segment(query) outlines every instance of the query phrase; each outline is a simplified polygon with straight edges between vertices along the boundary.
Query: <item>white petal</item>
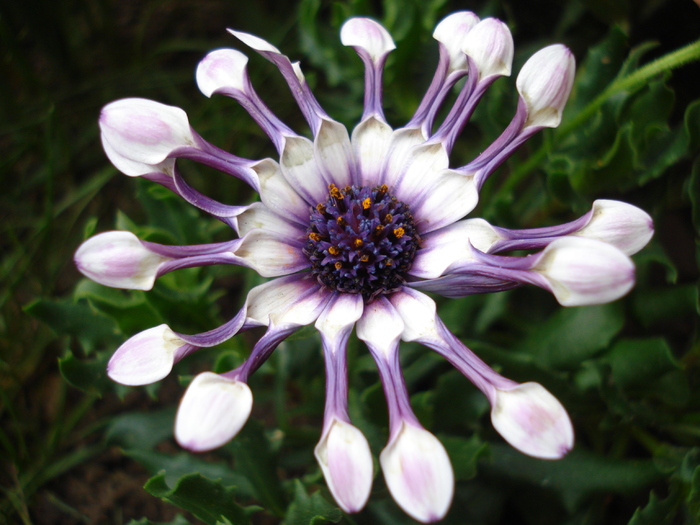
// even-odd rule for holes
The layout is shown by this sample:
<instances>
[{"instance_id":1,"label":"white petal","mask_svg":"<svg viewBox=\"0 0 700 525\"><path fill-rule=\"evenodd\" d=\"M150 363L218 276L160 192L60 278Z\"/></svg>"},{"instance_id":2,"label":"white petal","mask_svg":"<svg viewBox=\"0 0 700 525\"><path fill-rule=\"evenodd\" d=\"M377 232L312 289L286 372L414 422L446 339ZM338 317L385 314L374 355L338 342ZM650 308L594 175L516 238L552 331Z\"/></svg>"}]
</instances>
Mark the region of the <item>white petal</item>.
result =
<instances>
[{"instance_id":1,"label":"white petal","mask_svg":"<svg viewBox=\"0 0 700 525\"><path fill-rule=\"evenodd\" d=\"M478 188L473 175L464 173L454 170L443 170L434 176L421 198L419 203L414 203L411 208L413 213L417 220L418 229L421 234L434 231L451 224L465 216L474 209L478 201Z\"/></svg>"},{"instance_id":2,"label":"white petal","mask_svg":"<svg viewBox=\"0 0 700 525\"><path fill-rule=\"evenodd\" d=\"M159 172L164 173L172 177L175 164L175 159L169 158L160 163L153 165L135 161L124 156L117 152L104 138L102 134L101 140L104 151L111 162L117 169L126 175L134 177L143 175L154 172Z\"/></svg>"},{"instance_id":3,"label":"white petal","mask_svg":"<svg viewBox=\"0 0 700 525\"><path fill-rule=\"evenodd\" d=\"M406 287L400 292L394 294L390 297L390 301L402 318L404 325L404 330L401 337L403 341L424 341L439 338L435 321L436 315L436 305L434 301L426 295L415 290L410 289Z\"/></svg>"},{"instance_id":4,"label":"white petal","mask_svg":"<svg viewBox=\"0 0 700 525\"><path fill-rule=\"evenodd\" d=\"M392 135L392 128L386 123L373 116L363 121L354 128L352 135L352 145L359 176L359 185L369 186L378 183L383 163L386 157Z\"/></svg>"},{"instance_id":5,"label":"white petal","mask_svg":"<svg viewBox=\"0 0 700 525\"><path fill-rule=\"evenodd\" d=\"M484 219L476 218L464 220L430 233L422 237L422 247L417 252L410 271L411 275L426 279L433 279L450 272L453 264L473 259L473 247L483 252L487 252L492 245L500 239L495 229Z\"/></svg>"},{"instance_id":6,"label":"white petal","mask_svg":"<svg viewBox=\"0 0 700 525\"><path fill-rule=\"evenodd\" d=\"M474 60L479 71L479 80L484 79L493 75L510 76L514 49L512 36L506 24L499 20L492 18L488 18L479 22L465 37L462 50Z\"/></svg>"},{"instance_id":7,"label":"white petal","mask_svg":"<svg viewBox=\"0 0 700 525\"><path fill-rule=\"evenodd\" d=\"M304 137L293 136L285 136L283 149L281 154L280 163L283 175L289 184L312 206L328 200L328 192L327 185L316 162L313 142Z\"/></svg>"},{"instance_id":8,"label":"white petal","mask_svg":"<svg viewBox=\"0 0 700 525\"><path fill-rule=\"evenodd\" d=\"M281 236L291 238L304 238L304 232L281 216L275 213L262 203L257 202L251 204L247 210L237 217L239 235L243 237L254 229L260 229L275 233Z\"/></svg>"},{"instance_id":9,"label":"white petal","mask_svg":"<svg viewBox=\"0 0 700 525\"><path fill-rule=\"evenodd\" d=\"M99 234L85 241L78 249L74 257L76 266L81 273L94 281L107 286L118 288L144 290L150 290L153 286L159 265L168 259L147 250L133 233L124 231L113 231Z\"/></svg>"},{"instance_id":10,"label":"white petal","mask_svg":"<svg viewBox=\"0 0 700 525\"><path fill-rule=\"evenodd\" d=\"M478 24L480 18L470 11L460 11L451 14L446 17L436 26L433 37L445 46L449 54L450 60L450 64L448 73L456 70L467 69L467 63L465 54L463 50L463 45L464 39L471 29Z\"/></svg>"},{"instance_id":11,"label":"white petal","mask_svg":"<svg viewBox=\"0 0 700 525\"><path fill-rule=\"evenodd\" d=\"M428 143L423 145L415 146L410 150L404 171L398 180L394 189L397 197L410 205L427 190L431 189L439 173L448 168L449 158L443 143ZM420 220L421 216L416 218Z\"/></svg>"},{"instance_id":12,"label":"white petal","mask_svg":"<svg viewBox=\"0 0 700 525\"><path fill-rule=\"evenodd\" d=\"M271 52L277 54L282 54L277 48L268 42L254 35L230 29L227 31L240 40L245 44L255 50L261 52Z\"/></svg>"},{"instance_id":13,"label":"white petal","mask_svg":"<svg viewBox=\"0 0 700 525\"><path fill-rule=\"evenodd\" d=\"M528 118L525 126L557 127L561 120L561 116L571 90L575 74L575 58L569 49L559 43L544 48L533 55L523 66L516 81L517 88L528 109Z\"/></svg>"},{"instance_id":14,"label":"white petal","mask_svg":"<svg viewBox=\"0 0 700 525\"><path fill-rule=\"evenodd\" d=\"M165 323L134 335L119 347L108 363L107 373L110 378L118 383L130 386L146 385L160 380L167 376L172 369L177 349L186 344Z\"/></svg>"},{"instance_id":15,"label":"white petal","mask_svg":"<svg viewBox=\"0 0 700 525\"><path fill-rule=\"evenodd\" d=\"M311 213L309 204L295 191L282 174L279 164L271 159L265 159L251 167L258 174L260 185L260 199L268 208L279 214L297 222L306 227Z\"/></svg>"},{"instance_id":16,"label":"white petal","mask_svg":"<svg viewBox=\"0 0 700 525\"><path fill-rule=\"evenodd\" d=\"M613 245L627 255L633 255L643 248L649 241L654 233L653 221L647 213L633 205L619 201L602 199L594 201L591 218L584 228L577 231L573 235L601 240Z\"/></svg>"},{"instance_id":17,"label":"white petal","mask_svg":"<svg viewBox=\"0 0 700 525\"><path fill-rule=\"evenodd\" d=\"M613 246L600 241L578 237L566 237L555 240L548 245L533 268L547 279L556 298L564 306L577 306L602 304L616 300L625 295L634 285L634 265L629 257Z\"/></svg>"},{"instance_id":18,"label":"white petal","mask_svg":"<svg viewBox=\"0 0 700 525\"><path fill-rule=\"evenodd\" d=\"M251 391L247 384L209 372L205 372L198 375L190 384L181 402L176 416L175 437L182 447L195 452L207 451L222 446L234 437L243 427L251 412L253 400Z\"/></svg>"},{"instance_id":19,"label":"white petal","mask_svg":"<svg viewBox=\"0 0 700 525\"><path fill-rule=\"evenodd\" d=\"M145 99L132 98L118 100L107 105L102 110L99 121L103 142L107 142L119 155L136 162L153 165L163 162L173 149L184 146L195 146L195 141L186 114L182 109Z\"/></svg>"},{"instance_id":20,"label":"white petal","mask_svg":"<svg viewBox=\"0 0 700 525\"><path fill-rule=\"evenodd\" d=\"M354 159L351 142L346 128L340 123L326 119L322 119L321 124L314 141L315 158L327 184L332 183L341 188L354 185L353 177L355 170Z\"/></svg>"},{"instance_id":21,"label":"white petal","mask_svg":"<svg viewBox=\"0 0 700 525\"><path fill-rule=\"evenodd\" d=\"M381 182L388 185L392 189L403 172L405 164L411 159L410 155L413 147L422 144L427 138L423 133L422 128L402 128L396 130L392 133L383 165Z\"/></svg>"},{"instance_id":22,"label":"white petal","mask_svg":"<svg viewBox=\"0 0 700 525\"><path fill-rule=\"evenodd\" d=\"M424 523L437 521L443 518L447 512L451 503L454 489L454 476L448 456L442 444L426 430L404 422L401 429L396 436L381 453L380 461L387 485L395 501L405 512L415 519Z\"/></svg>"},{"instance_id":23,"label":"white petal","mask_svg":"<svg viewBox=\"0 0 700 525\"><path fill-rule=\"evenodd\" d=\"M279 326L284 323L301 325L307 325L315 321L321 313L329 297L329 293L321 289L314 278L292 276L285 278L279 278L254 288L249 292L247 300L247 317L255 323L266 326L271 322Z\"/></svg>"},{"instance_id":24,"label":"white petal","mask_svg":"<svg viewBox=\"0 0 700 525\"><path fill-rule=\"evenodd\" d=\"M244 260L247 266L255 270L263 277L274 277L290 274L310 267L309 259L301 252L300 239L304 235L298 230L294 228L294 237L289 237L267 230L256 229L249 232L245 237L239 247L235 250L234 254Z\"/></svg>"},{"instance_id":25,"label":"white petal","mask_svg":"<svg viewBox=\"0 0 700 525\"><path fill-rule=\"evenodd\" d=\"M375 21L367 18L351 18L343 24L340 35L342 44L346 46L358 47L364 49L375 63L379 60L386 54L396 48L392 38L385 28Z\"/></svg>"},{"instance_id":26,"label":"white petal","mask_svg":"<svg viewBox=\"0 0 700 525\"><path fill-rule=\"evenodd\" d=\"M507 390L496 389L496 400L492 407L491 416L493 426L513 447L528 455L544 459L558 459L564 456L573 448L574 438L572 424L566 411L559 401L538 383L528 382Z\"/></svg>"},{"instance_id":27,"label":"white petal","mask_svg":"<svg viewBox=\"0 0 700 525\"><path fill-rule=\"evenodd\" d=\"M316 328L329 340L334 340L344 332L349 330L362 315L364 308L364 303L361 294L338 294L336 298L330 302L328 306L319 317L315 324Z\"/></svg>"},{"instance_id":28,"label":"white petal","mask_svg":"<svg viewBox=\"0 0 700 525\"><path fill-rule=\"evenodd\" d=\"M243 92L246 90L247 74L246 70L248 59L243 53L234 49L223 48L215 50L209 53L199 62L196 72L196 81L200 90L205 96L210 97L218 90L228 88Z\"/></svg>"},{"instance_id":29,"label":"white petal","mask_svg":"<svg viewBox=\"0 0 700 525\"><path fill-rule=\"evenodd\" d=\"M335 419L328 429L315 449L315 456L321 468L329 488L335 500L345 512L351 513L360 511L365 505L370 493L373 477L373 464L372 457L368 443L361 431L349 423Z\"/></svg>"},{"instance_id":30,"label":"white petal","mask_svg":"<svg viewBox=\"0 0 700 525\"><path fill-rule=\"evenodd\" d=\"M395 349L398 341L404 329L404 324L397 312L386 299L380 298L364 306L364 311L356 326L357 337L388 357Z\"/></svg>"}]
</instances>

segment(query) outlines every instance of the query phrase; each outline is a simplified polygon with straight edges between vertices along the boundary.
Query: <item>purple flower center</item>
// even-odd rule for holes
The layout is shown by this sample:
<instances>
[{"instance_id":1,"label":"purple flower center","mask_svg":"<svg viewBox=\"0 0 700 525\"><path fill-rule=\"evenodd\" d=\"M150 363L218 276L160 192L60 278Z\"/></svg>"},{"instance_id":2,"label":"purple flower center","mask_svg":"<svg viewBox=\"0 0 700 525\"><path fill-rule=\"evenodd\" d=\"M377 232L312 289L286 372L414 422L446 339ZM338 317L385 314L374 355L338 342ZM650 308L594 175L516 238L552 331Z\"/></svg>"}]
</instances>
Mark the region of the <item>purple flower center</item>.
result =
<instances>
[{"instance_id":1,"label":"purple flower center","mask_svg":"<svg viewBox=\"0 0 700 525\"><path fill-rule=\"evenodd\" d=\"M361 293L366 303L379 295L394 292L405 283L404 275L409 271L416 252L421 242L408 205L400 201L383 185L374 188L351 186L339 189L333 183L329 187L329 199L324 203L319 203L312 212L307 230L308 241L303 251L312 264L311 270L321 284L333 290L345 293Z\"/></svg>"}]
</instances>

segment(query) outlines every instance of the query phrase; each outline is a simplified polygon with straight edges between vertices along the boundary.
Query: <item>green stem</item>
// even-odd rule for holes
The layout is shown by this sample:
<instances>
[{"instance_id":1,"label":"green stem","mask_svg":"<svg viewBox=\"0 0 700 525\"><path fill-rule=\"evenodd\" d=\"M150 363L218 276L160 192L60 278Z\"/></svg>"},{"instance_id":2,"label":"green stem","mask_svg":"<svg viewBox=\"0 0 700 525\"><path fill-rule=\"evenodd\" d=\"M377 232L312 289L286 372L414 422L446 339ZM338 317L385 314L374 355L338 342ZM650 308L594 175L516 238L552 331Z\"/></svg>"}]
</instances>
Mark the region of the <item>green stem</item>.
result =
<instances>
[{"instance_id":1,"label":"green stem","mask_svg":"<svg viewBox=\"0 0 700 525\"><path fill-rule=\"evenodd\" d=\"M668 54L648 64L628 75L613 82L597 97L575 116L569 120L547 141L523 163L513 170L498 192L502 195L508 195L515 189L520 182L542 162L553 148L556 142L578 128L595 114L606 101L614 95L623 91L634 91L642 87L651 78L659 74L700 59L700 39L688 45Z\"/></svg>"}]
</instances>

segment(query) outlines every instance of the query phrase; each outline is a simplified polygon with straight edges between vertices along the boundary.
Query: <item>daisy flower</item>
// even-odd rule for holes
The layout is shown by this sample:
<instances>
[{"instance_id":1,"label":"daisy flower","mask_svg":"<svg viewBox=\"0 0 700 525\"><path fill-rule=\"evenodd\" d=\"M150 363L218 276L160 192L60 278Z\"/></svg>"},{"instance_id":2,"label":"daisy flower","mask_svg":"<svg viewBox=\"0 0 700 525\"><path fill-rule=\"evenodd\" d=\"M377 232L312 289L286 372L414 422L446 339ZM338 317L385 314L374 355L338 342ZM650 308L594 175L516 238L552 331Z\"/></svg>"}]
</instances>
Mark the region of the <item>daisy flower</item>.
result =
<instances>
[{"instance_id":1,"label":"daisy flower","mask_svg":"<svg viewBox=\"0 0 700 525\"><path fill-rule=\"evenodd\" d=\"M341 43L353 47L365 65L364 113L352 133L325 112L312 93L299 66L266 41L246 33L229 30L235 38L277 66L310 127L313 140L297 134L274 115L256 93L248 76L246 55L234 49L218 49L206 55L197 67L196 80L204 96L225 95L238 101L269 136L280 159L249 160L230 154L205 141L190 125L184 110L143 99L122 99L104 106L99 121L104 150L113 164L124 174L157 182L230 227L238 236L229 242L200 245L168 246L140 240L125 230L102 233L85 241L76 252L75 262L82 273L102 285L149 291L157 277L176 269L217 264L243 265L271 280L251 290L238 314L219 328L196 335L179 334L164 324L134 335L117 350L107 366L110 378L125 385L143 385L163 379L177 362L198 349L216 345L251 327L267 327L242 366L225 373L201 372L189 385L176 416L175 437L182 446L193 451L213 450L234 437L248 419L254 398L246 382L282 341L300 327L314 323L322 340L327 380L324 426L315 454L332 495L346 513L361 510L369 497L373 475L373 459L367 440L348 417L346 345L353 328L376 362L389 409L389 438L379 460L390 493L407 514L424 523L442 519L451 504L454 476L445 448L418 420L412 411L399 360L400 341L417 341L439 353L478 387L490 401L492 425L513 447L531 456L548 459L562 458L573 446L573 428L564 407L545 389L535 382L519 384L496 373L446 328L427 292L452 297L509 290L529 283L547 290L565 307L612 302L627 293L634 284L634 266L629 257L646 245L654 230L649 215L630 204L598 199L583 217L560 226L521 230L503 229L478 218L463 219L476 206L481 186L501 163L538 130L557 126L574 80L574 55L563 45L551 45L532 55L515 80L520 99L513 120L490 146L464 167L450 167L448 159L456 139L484 93L497 78L511 74L513 39L505 23L464 11L451 14L439 23L433 34L439 45L439 62L432 81L413 118L402 128L392 129L382 111L382 74L388 55L396 46L386 29L369 18L352 18L341 27ZM190 187L179 172L176 160L191 159L247 182L260 196L260 202L238 206L224 205ZM464 81L446 117L439 122L437 113L459 80ZM533 252L525 256L507 255L516 249Z\"/></svg>"}]
</instances>

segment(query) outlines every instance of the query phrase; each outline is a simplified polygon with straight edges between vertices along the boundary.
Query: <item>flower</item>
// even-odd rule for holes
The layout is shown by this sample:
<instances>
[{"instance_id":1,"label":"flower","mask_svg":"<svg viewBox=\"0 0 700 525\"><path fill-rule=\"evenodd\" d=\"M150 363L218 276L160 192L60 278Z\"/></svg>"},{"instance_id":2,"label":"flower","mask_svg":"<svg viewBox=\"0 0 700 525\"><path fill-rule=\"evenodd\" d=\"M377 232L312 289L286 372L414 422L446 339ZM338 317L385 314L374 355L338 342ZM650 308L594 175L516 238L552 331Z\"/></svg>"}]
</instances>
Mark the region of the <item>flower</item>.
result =
<instances>
[{"instance_id":1,"label":"flower","mask_svg":"<svg viewBox=\"0 0 700 525\"><path fill-rule=\"evenodd\" d=\"M350 18L340 31L343 44L353 47L365 65L364 115L351 133L323 110L312 93L299 66L266 41L252 35L230 30L231 34L278 67L310 127L314 140L298 135L271 112L256 93L247 73L247 57L235 49L215 49L200 62L195 78L205 96L224 95L237 100L269 136L280 159L246 160L212 146L192 129L183 110L145 99L124 99L104 106L100 119L102 142L109 159L124 173L157 182L235 230L237 238L228 242L189 246L169 246L143 241L128 232L105 232L86 241L76 252L75 261L82 274L109 287L149 290L158 276L180 268L217 264L248 266L271 280L251 290L237 315L219 328L197 335L178 334L163 324L127 339L109 362L108 375L126 385L146 384L164 378L178 360L201 348L214 346L251 327L267 327L246 361L237 368L222 374L204 372L191 381L176 417L175 437L183 447L197 452L218 447L235 436L249 416L253 402L247 379L294 330L314 322L320 334L326 363L327 387L324 429L315 453L332 495L346 512L356 512L366 504L372 484L373 462L368 442L350 420L347 404L346 344L353 328L376 361L389 409L389 443L380 455L380 464L393 499L410 515L423 523L441 519L450 507L454 478L447 453L436 437L423 428L412 411L399 362L400 341L417 341L442 355L476 385L490 401L493 426L507 442L524 453L547 460L563 457L573 446L573 428L564 407L538 383L516 383L496 373L447 329L425 291L452 297L507 290L529 283L550 291L564 307L616 301L634 285L634 266L629 257L648 243L654 231L650 216L632 205L608 200L597 200L588 214L561 226L519 230L500 228L478 218L464 219L477 203L479 190L496 168L537 130L558 125L573 82L575 66L572 52L558 43L540 50L526 62L516 80L519 104L509 127L475 159L460 168L449 168L449 157L456 138L493 80L510 74L514 43L506 25L495 19L480 20L472 12L456 12L440 22L434 33L441 55L433 80L413 118L403 128L391 129L382 111L382 74L388 55L396 46L381 24L366 18ZM224 205L188 186L178 170L177 158L194 160L245 181L260 194L260 202L242 206ZM436 122L439 110L459 79L466 79L443 122ZM527 256L507 255L514 250L535 251Z\"/></svg>"}]
</instances>

